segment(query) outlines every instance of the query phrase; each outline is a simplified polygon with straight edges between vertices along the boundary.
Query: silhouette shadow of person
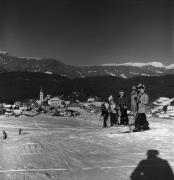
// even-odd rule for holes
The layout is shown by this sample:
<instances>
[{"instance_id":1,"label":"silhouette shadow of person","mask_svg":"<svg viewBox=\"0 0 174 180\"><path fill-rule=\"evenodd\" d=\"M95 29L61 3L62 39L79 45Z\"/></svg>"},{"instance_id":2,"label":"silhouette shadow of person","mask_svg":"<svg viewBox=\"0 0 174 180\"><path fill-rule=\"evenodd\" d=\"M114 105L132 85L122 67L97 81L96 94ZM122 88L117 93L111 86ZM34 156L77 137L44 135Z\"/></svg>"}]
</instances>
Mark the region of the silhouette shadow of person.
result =
<instances>
[{"instance_id":1,"label":"silhouette shadow of person","mask_svg":"<svg viewBox=\"0 0 174 180\"><path fill-rule=\"evenodd\" d=\"M159 153L159 151L157 150L148 150L147 153L147 159L140 161L140 162L133 172L130 177L131 179L132 180L174 180L174 177L173 172L168 162L165 160L158 157Z\"/></svg>"}]
</instances>

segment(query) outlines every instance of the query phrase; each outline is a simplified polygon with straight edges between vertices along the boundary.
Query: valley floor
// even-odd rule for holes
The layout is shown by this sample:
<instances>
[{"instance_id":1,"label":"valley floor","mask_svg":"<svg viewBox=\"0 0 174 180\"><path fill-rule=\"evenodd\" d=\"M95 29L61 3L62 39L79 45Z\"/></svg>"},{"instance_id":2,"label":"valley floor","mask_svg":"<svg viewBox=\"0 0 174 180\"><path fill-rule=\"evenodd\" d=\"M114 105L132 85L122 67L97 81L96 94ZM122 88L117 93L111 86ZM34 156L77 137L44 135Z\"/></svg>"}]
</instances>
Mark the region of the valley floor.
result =
<instances>
[{"instance_id":1,"label":"valley floor","mask_svg":"<svg viewBox=\"0 0 174 180\"><path fill-rule=\"evenodd\" d=\"M27 117L9 118L0 118L0 130L6 129L9 137L5 140L0 139L0 179L5 180L129 180L132 173L140 161L147 158L146 154L148 150L153 149L160 151L159 157L168 161L171 167L174 171L174 120L160 119L149 119L151 130L143 132L127 133L129 127L115 127L102 129L102 123L97 115L90 114L82 110L82 116L73 118L49 117L51 116L42 115L32 118ZM19 128L22 128L23 134L19 135L18 132Z\"/></svg>"}]
</instances>

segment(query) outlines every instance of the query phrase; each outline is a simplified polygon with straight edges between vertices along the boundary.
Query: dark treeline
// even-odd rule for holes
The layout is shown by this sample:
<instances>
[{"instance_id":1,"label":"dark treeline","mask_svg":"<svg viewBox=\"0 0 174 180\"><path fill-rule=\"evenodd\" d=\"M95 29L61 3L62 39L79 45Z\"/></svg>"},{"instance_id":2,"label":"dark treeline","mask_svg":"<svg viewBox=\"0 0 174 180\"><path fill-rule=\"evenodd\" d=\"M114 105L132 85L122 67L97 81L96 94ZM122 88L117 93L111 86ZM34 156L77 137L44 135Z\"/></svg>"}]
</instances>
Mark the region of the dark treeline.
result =
<instances>
[{"instance_id":1,"label":"dark treeline","mask_svg":"<svg viewBox=\"0 0 174 180\"><path fill-rule=\"evenodd\" d=\"M9 72L5 73L0 73L0 102L12 102L17 100L21 100L21 101L32 98L39 98L39 93L41 85L43 86L44 94L59 95L64 95L67 99L67 97L72 98L71 94L75 91L80 93L76 98L80 100L85 100L91 96L96 96L103 100L107 100L108 96L112 94L114 98L117 98L119 90L124 90L128 98L130 95L131 87L139 83L143 83L146 87L146 92L149 94L151 102L152 101L159 97L163 96L170 97L170 98L174 96L174 75L169 75L157 77L137 77L126 79L115 77L108 76L102 77L96 77L76 79L72 80L62 77L58 75L51 75L43 73L19 72Z\"/></svg>"}]
</instances>

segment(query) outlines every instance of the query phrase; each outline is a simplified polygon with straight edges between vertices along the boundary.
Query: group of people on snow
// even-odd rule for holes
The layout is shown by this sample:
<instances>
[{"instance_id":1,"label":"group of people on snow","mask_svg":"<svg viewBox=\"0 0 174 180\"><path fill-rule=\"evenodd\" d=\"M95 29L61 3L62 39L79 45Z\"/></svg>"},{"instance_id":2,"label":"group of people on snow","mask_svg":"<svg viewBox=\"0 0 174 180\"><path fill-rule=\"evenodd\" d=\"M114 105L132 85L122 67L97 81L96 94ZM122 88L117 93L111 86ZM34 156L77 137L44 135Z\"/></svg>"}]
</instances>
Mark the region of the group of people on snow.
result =
<instances>
[{"instance_id":1,"label":"group of people on snow","mask_svg":"<svg viewBox=\"0 0 174 180\"><path fill-rule=\"evenodd\" d=\"M149 124L146 117L147 107L147 106L149 102L149 98L147 94L145 92L145 86L141 83L137 85L139 86L134 86L132 87L132 91L130 95L131 103L131 109L133 116L133 118L128 118L127 110L128 108L128 103L126 95L124 91L119 91L119 93L117 101L114 101L114 99L111 95L108 99L109 104L107 107L104 102L101 106L101 115L103 118L103 128L107 127L107 122L110 116L110 125L111 127L121 125L129 125L130 131L138 131L145 130L149 129Z\"/></svg>"}]
</instances>

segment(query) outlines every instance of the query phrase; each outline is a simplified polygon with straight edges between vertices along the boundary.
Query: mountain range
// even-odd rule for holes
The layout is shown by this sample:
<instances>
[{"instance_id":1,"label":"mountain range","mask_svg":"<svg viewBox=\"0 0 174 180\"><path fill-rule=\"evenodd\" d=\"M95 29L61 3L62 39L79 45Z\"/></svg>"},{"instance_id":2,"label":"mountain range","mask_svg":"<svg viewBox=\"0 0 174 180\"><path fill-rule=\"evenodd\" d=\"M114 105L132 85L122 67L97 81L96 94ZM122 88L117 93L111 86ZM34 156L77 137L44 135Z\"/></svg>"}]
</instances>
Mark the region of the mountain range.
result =
<instances>
[{"instance_id":1,"label":"mountain range","mask_svg":"<svg viewBox=\"0 0 174 180\"><path fill-rule=\"evenodd\" d=\"M80 78L90 77L103 76L107 76L120 77L125 79L134 77L139 76L160 76L168 74L174 74L174 64L173 64L166 66L160 62L138 63L134 63L128 62L130 63L116 64L106 64L95 66L74 66L65 64L58 60L49 58L24 57L18 57L10 55L6 52L0 52L0 72L11 72L15 71L22 72L40 72L48 74L57 74L63 77L66 77L71 79Z\"/></svg>"},{"instance_id":2,"label":"mountain range","mask_svg":"<svg viewBox=\"0 0 174 180\"><path fill-rule=\"evenodd\" d=\"M24 99L39 98L39 93L41 86L43 86L44 94L59 95L64 95L64 97L71 99L87 100L87 98L97 96L103 100L107 100L108 96L112 94L114 98L117 98L119 90L124 90L129 98L130 96L131 87L141 82L146 85L146 90L150 97L150 101L154 101L156 98L166 96L164 97L174 98L174 65L170 65L166 66L159 62L141 63L108 64L97 66L75 66L67 65L55 59L38 58L30 57L16 57L4 52L0 52L0 102L13 102L19 100L23 101ZM74 98L74 92L77 92L76 96Z\"/></svg>"}]
</instances>

